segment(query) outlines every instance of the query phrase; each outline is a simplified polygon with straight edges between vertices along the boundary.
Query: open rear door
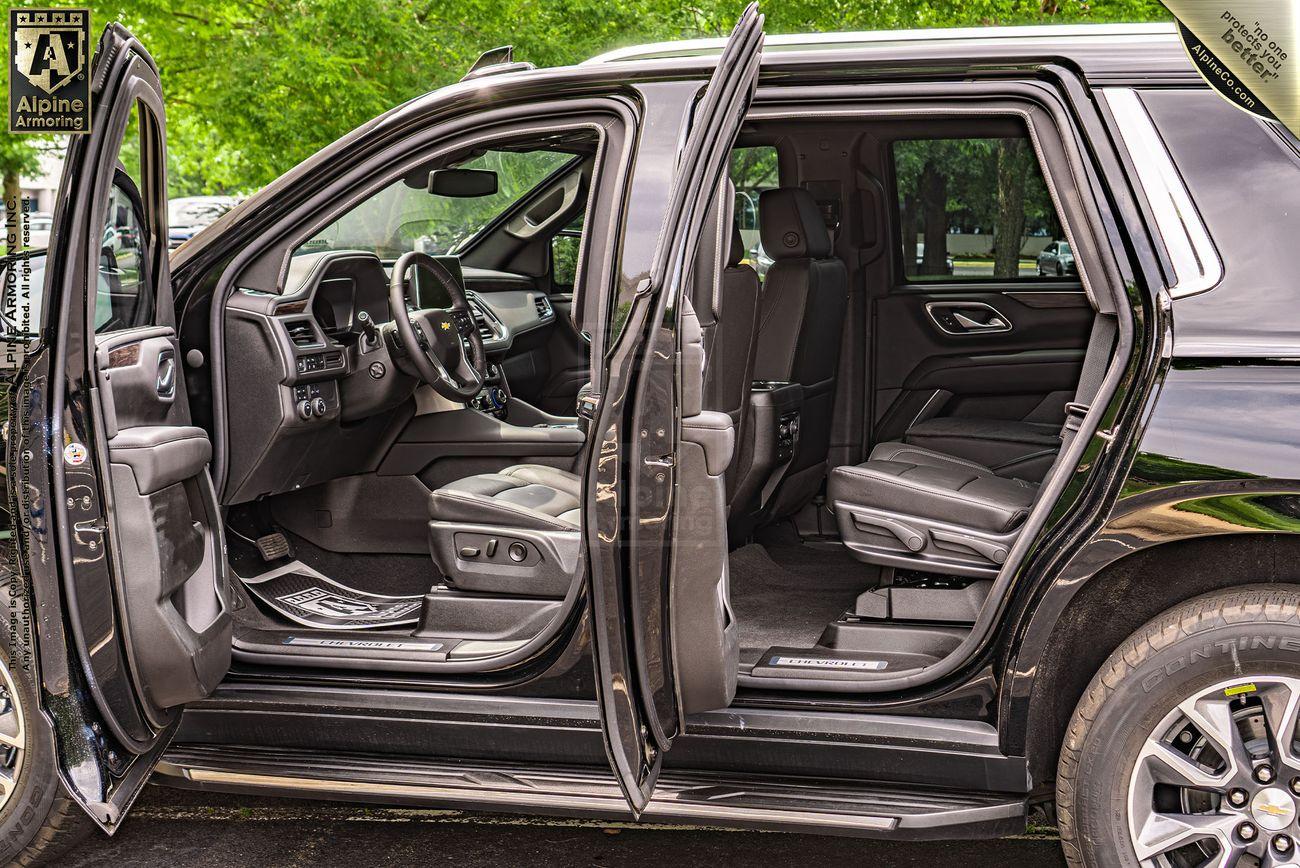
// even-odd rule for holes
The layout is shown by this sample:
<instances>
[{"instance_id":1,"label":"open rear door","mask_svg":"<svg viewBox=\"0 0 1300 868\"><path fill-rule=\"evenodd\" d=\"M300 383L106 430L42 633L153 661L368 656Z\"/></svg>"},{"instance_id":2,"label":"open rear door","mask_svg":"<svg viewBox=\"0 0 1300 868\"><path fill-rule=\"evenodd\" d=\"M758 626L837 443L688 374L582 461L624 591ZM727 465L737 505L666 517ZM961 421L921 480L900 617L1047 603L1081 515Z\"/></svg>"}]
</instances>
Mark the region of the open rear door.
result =
<instances>
[{"instance_id":1,"label":"open rear door","mask_svg":"<svg viewBox=\"0 0 1300 868\"><path fill-rule=\"evenodd\" d=\"M40 341L25 354L11 405L8 464L16 498L20 558L30 579L43 708L52 722L63 779L69 791L105 831L114 831L171 736L183 705L210 693L229 668L231 633L220 513L207 467L213 450L206 431L192 425L175 320L168 265L167 198L163 100L155 63L131 34L114 23L103 34L92 71L93 131L71 137L39 302L43 325Z\"/></svg>"},{"instance_id":2,"label":"open rear door","mask_svg":"<svg viewBox=\"0 0 1300 868\"><path fill-rule=\"evenodd\" d=\"M680 727L681 715L669 599L676 510L680 409L676 387L681 295L712 197L726 170L729 155L756 87L763 36L763 17L754 3L745 10L723 50L716 69L696 105L669 196L665 220L648 278L637 288L618 336L606 357L602 393L591 431L595 442L586 476L584 515L588 549L594 639L603 726L609 758L634 814L639 814L650 800L662 761ZM735 683L735 659L719 659L717 677ZM725 606L718 606L709 629L727 630ZM710 665L714 661L692 661L693 665Z\"/></svg>"}]
</instances>

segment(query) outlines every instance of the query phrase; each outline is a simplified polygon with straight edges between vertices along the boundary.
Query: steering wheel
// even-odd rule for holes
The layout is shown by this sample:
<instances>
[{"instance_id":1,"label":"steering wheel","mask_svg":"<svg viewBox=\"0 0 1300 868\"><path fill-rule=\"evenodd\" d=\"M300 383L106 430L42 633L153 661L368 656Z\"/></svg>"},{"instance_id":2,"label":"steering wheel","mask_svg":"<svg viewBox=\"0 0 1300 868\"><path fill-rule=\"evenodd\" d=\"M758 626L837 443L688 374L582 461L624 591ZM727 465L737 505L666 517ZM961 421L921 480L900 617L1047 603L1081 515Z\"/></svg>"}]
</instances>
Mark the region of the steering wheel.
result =
<instances>
[{"instance_id":1,"label":"steering wheel","mask_svg":"<svg viewBox=\"0 0 1300 868\"><path fill-rule=\"evenodd\" d=\"M486 355L464 289L443 264L423 252L412 251L403 255L393 267L389 291L389 304L399 344L421 379L442 396L453 401L469 401L482 389L486 368ZM448 309L409 310L407 303L408 274L417 268L424 269L442 285L452 302Z\"/></svg>"}]
</instances>

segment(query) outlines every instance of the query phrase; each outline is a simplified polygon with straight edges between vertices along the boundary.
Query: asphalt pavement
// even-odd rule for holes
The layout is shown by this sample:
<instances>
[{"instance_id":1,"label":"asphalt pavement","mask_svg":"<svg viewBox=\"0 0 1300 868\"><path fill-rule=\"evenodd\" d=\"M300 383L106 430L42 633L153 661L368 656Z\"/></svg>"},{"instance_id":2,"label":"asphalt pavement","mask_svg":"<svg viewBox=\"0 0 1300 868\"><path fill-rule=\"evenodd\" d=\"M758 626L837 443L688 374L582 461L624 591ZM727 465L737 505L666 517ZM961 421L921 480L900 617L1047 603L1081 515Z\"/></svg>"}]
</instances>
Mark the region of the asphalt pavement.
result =
<instances>
[{"instance_id":1,"label":"asphalt pavement","mask_svg":"<svg viewBox=\"0 0 1300 868\"><path fill-rule=\"evenodd\" d=\"M419 865L461 868L497 868L501 866L588 866L594 868L690 868L694 866L794 866L818 868L845 865L897 868L908 866L973 868L1063 866L1057 840L1047 835L978 842L902 843L838 837L545 819L453 811L390 809L345 804L198 793L150 785L119 832L111 839L96 833L60 863L63 868L110 865L120 868L196 868L284 866L346 866Z\"/></svg>"}]
</instances>

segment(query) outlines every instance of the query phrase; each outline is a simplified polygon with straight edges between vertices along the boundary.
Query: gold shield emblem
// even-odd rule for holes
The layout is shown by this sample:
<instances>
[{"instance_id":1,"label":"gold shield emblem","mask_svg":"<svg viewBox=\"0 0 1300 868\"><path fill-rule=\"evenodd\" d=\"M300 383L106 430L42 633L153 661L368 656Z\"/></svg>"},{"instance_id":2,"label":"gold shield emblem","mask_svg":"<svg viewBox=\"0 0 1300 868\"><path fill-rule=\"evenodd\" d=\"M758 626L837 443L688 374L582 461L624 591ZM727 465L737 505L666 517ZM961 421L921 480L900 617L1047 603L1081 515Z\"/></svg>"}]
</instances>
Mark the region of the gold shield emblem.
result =
<instances>
[{"instance_id":1,"label":"gold shield emblem","mask_svg":"<svg viewBox=\"0 0 1300 868\"><path fill-rule=\"evenodd\" d=\"M75 11L62 12L52 10L23 16L13 30L13 45L17 70L35 86L52 95L82 73L85 55L83 12Z\"/></svg>"}]
</instances>

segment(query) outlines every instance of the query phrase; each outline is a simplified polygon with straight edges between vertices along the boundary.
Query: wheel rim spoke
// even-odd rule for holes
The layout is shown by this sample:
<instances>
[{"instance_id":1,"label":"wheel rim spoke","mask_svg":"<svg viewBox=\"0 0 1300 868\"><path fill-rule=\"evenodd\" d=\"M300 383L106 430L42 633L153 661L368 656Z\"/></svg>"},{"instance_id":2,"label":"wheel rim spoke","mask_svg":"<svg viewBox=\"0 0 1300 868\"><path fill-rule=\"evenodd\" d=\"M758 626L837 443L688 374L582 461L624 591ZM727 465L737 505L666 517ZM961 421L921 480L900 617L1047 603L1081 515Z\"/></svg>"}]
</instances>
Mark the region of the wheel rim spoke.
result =
<instances>
[{"instance_id":1,"label":"wheel rim spoke","mask_svg":"<svg viewBox=\"0 0 1300 868\"><path fill-rule=\"evenodd\" d=\"M1222 779L1226 780L1250 773L1251 763L1235 721L1229 700L1216 697L1204 697L1185 701L1179 705L1179 709L1200 732L1215 745L1215 749L1228 764L1228 768Z\"/></svg>"},{"instance_id":2,"label":"wheel rim spoke","mask_svg":"<svg viewBox=\"0 0 1300 868\"><path fill-rule=\"evenodd\" d=\"M0 747L11 748L24 748L24 734L21 716L10 702L8 707L0 716Z\"/></svg>"},{"instance_id":3,"label":"wheel rim spoke","mask_svg":"<svg viewBox=\"0 0 1300 868\"><path fill-rule=\"evenodd\" d=\"M1141 759L1152 783L1161 783L1194 789L1215 790L1225 786L1232 776L1232 769L1217 775L1196 763L1193 759L1162 742L1153 739L1148 741Z\"/></svg>"},{"instance_id":4,"label":"wheel rim spoke","mask_svg":"<svg viewBox=\"0 0 1300 868\"><path fill-rule=\"evenodd\" d=\"M1208 839L1218 840L1221 856L1233 849L1230 833L1239 818L1225 815L1190 815L1158 813L1153 811L1149 813L1136 835L1135 844L1138 858L1145 859L1167 853L1189 844Z\"/></svg>"},{"instance_id":5,"label":"wheel rim spoke","mask_svg":"<svg viewBox=\"0 0 1300 868\"><path fill-rule=\"evenodd\" d=\"M1297 725L1297 717L1300 712L1300 690L1296 690L1289 683L1279 682L1268 686L1259 694L1268 728L1271 748L1278 759L1294 768L1300 765L1293 753L1292 745Z\"/></svg>"}]
</instances>

